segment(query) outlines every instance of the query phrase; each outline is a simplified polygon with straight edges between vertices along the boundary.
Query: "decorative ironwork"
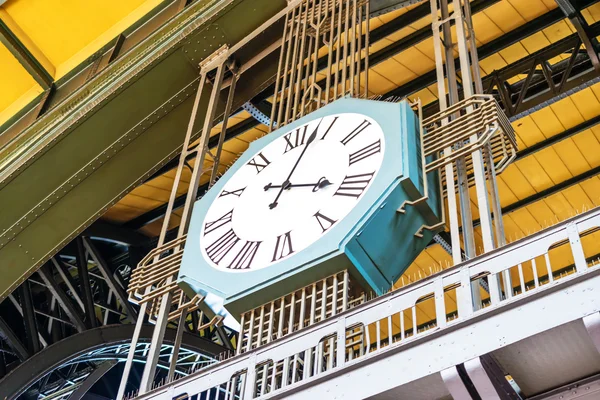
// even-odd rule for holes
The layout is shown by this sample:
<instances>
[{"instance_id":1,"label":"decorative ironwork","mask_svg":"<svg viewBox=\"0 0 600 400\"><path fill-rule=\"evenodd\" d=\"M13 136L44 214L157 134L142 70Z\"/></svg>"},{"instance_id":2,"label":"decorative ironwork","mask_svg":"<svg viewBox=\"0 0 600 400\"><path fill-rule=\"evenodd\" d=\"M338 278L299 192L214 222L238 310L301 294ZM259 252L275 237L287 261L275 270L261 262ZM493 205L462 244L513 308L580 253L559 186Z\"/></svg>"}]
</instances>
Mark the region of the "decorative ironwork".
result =
<instances>
[{"instance_id":1,"label":"decorative ironwork","mask_svg":"<svg viewBox=\"0 0 600 400\"><path fill-rule=\"evenodd\" d=\"M270 128L283 126L339 98L349 95L355 97L368 96L368 86L369 28L369 2L364 0L303 0L286 14L274 94ZM317 72L321 70L319 55L324 50L327 54L326 77L324 84L318 81Z\"/></svg>"}]
</instances>

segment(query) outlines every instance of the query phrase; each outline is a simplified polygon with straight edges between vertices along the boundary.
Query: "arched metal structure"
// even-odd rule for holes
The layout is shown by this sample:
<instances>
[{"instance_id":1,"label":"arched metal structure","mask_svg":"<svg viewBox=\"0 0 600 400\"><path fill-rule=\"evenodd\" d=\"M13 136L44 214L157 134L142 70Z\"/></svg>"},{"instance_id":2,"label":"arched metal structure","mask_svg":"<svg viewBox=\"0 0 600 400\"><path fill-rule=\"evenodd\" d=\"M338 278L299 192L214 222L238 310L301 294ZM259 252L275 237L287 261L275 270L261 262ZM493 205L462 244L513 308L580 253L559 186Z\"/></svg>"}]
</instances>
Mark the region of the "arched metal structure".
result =
<instances>
[{"instance_id":1,"label":"arched metal structure","mask_svg":"<svg viewBox=\"0 0 600 400\"><path fill-rule=\"evenodd\" d=\"M38 398L39 395L52 396L59 399L70 394L82 385L86 378L105 363L119 363L125 361L135 325L109 325L96 328L71 336L48 347L23 362L0 381L0 399L28 398ZM186 332L183 337L183 346L180 358L186 358L178 372L182 376L201 366L211 364L224 349L220 346L208 340ZM143 326L140 337L140 351L144 351L151 338L151 326ZM170 354L168 347L174 341L175 329L168 329L165 338L165 358Z\"/></svg>"}]
</instances>

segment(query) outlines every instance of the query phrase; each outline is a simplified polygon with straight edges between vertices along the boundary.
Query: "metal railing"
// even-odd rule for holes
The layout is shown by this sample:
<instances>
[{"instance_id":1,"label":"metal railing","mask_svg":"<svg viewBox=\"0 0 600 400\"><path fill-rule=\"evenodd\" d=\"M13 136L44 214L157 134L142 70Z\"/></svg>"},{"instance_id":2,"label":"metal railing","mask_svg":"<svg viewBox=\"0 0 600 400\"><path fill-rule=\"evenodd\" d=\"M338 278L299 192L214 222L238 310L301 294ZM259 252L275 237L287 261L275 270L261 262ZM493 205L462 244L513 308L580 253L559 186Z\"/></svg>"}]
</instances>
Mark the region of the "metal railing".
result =
<instances>
[{"instance_id":1,"label":"metal railing","mask_svg":"<svg viewBox=\"0 0 600 400\"><path fill-rule=\"evenodd\" d=\"M557 225L431 276L423 280L394 291L278 340L210 367L191 376L179 380L146 394L140 398L173 399L180 395L198 395L202 398L239 398L248 399L274 395L285 389L296 388L395 348L419 341L426 341L431 334L458 325L469 323L471 319L491 316L490 312L502 308L506 309L545 295L558 285L567 286L583 275L594 276L598 273L597 255L588 254L588 245L600 238L600 209L594 209ZM416 309L417 304L425 301L434 302L435 319L431 321L418 321ZM473 302L471 281L485 280L490 292ZM455 292L457 306L455 310L445 301L448 292Z\"/></svg>"}]
</instances>

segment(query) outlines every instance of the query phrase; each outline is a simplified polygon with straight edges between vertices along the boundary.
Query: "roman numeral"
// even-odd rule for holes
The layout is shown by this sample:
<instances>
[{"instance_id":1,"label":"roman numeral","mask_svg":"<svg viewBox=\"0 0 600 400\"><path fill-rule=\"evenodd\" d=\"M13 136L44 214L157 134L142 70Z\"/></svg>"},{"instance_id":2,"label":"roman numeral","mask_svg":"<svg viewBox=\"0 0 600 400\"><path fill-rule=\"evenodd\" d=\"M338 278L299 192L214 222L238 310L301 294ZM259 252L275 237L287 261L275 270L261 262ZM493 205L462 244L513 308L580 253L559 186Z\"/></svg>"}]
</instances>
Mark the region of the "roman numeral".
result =
<instances>
[{"instance_id":1,"label":"roman numeral","mask_svg":"<svg viewBox=\"0 0 600 400\"><path fill-rule=\"evenodd\" d=\"M294 252L290 235L291 231L277 237L272 260L273 262L288 256Z\"/></svg>"},{"instance_id":2,"label":"roman numeral","mask_svg":"<svg viewBox=\"0 0 600 400\"><path fill-rule=\"evenodd\" d=\"M205 223L205 227L204 228L205 230L204 235L208 234L226 224L231 222L232 220L232 216L233 210L230 211L214 221Z\"/></svg>"},{"instance_id":3,"label":"roman numeral","mask_svg":"<svg viewBox=\"0 0 600 400\"><path fill-rule=\"evenodd\" d=\"M241 249L231 262L228 268L233 269L249 269L251 266L255 256L262 242L256 242L248 241L243 245Z\"/></svg>"},{"instance_id":4,"label":"roman numeral","mask_svg":"<svg viewBox=\"0 0 600 400\"><path fill-rule=\"evenodd\" d=\"M331 124L330 125L327 130L322 137L321 140L324 140L331 129L339 117L336 116L333 120Z\"/></svg>"},{"instance_id":5,"label":"roman numeral","mask_svg":"<svg viewBox=\"0 0 600 400\"><path fill-rule=\"evenodd\" d=\"M259 154L248 162L248 165L252 165L253 166L257 169L257 173L259 173L270 164L270 161L261 153L259 153ZM259 161L255 159L260 158Z\"/></svg>"},{"instance_id":6,"label":"roman numeral","mask_svg":"<svg viewBox=\"0 0 600 400\"><path fill-rule=\"evenodd\" d=\"M379 139L377 141L349 155L349 166L355 163L380 152L381 150L381 143Z\"/></svg>"},{"instance_id":7,"label":"roman numeral","mask_svg":"<svg viewBox=\"0 0 600 400\"><path fill-rule=\"evenodd\" d=\"M326 216L319 212L317 212L314 216L317 220L322 229L323 233L333 226L337 220L334 220Z\"/></svg>"},{"instance_id":8,"label":"roman numeral","mask_svg":"<svg viewBox=\"0 0 600 400\"><path fill-rule=\"evenodd\" d=\"M358 198L363 192L369 184L374 175L374 172L370 173L346 176L340 186L334 194L334 196L345 196Z\"/></svg>"},{"instance_id":9,"label":"roman numeral","mask_svg":"<svg viewBox=\"0 0 600 400\"><path fill-rule=\"evenodd\" d=\"M299 146L304 144L306 139L307 125L301 128L297 128L296 131L287 134L283 136L286 141L286 147L284 151L284 154L293 149Z\"/></svg>"},{"instance_id":10,"label":"roman numeral","mask_svg":"<svg viewBox=\"0 0 600 400\"><path fill-rule=\"evenodd\" d=\"M365 119L364 121L360 123L358 127L357 127L348 135L343 139L342 138L341 143L345 145L348 143L365 129L371 125L372 124Z\"/></svg>"},{"instance_id":11,"label":"roman numeral","mask_svg":"<svg viewBox=\"0 0 600 400\"><path fill-rule=\"evenodd\" d=\"M244 188L238 189L232 191L228 191L224 189L220 195L218 196L220 197L224 197L229 195L233 195L239 197L240 197L244 190L245 190L245 186Z\"/></svg>"},{"instance_id":12,"label":"roman numeral","mask_svg":"<svg viewBox=\"0 0 600 400\"><path fill-rule=\"evenodd\" d=\"M218 239L206 248L206 252L208 256L215 264L219 264L223 259L236 244L240 240L232 229L230 229Z\"/></svg>"}]
</instances>

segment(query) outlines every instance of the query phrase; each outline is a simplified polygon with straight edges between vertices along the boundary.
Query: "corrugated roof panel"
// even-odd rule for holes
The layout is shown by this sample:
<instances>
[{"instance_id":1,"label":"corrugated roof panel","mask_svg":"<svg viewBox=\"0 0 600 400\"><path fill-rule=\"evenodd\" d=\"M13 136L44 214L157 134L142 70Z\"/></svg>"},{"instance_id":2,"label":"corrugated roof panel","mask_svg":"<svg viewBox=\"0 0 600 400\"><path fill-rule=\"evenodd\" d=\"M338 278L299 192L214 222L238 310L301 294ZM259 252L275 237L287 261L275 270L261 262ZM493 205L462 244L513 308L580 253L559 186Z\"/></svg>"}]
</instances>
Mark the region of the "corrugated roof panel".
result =
<instances>
[{"instance_id":1,"label":"corrugated roof panel","mask_svg":"<svg viewBox=\"0 0 600 400\"><path fill-rule=\"evenodd\" d=\"M597 175L593 177L588 179L580 183L580 185L589 198L592 202L594 206L600 206L600 179Z\"/></svg>"},{"instance_id":2,"label":"corrugated roof panel","mask_svg":"<svg viewBox=\"0 0 600 400\"><path fill-rule=\"evenodd\" d=\"M527 157L518 161L514 164L519 170L536 192L539 192L549 188L555 184L546 173L543 168L537 160L536 157Z\"/></svg>"},{"instance_id":3,"label":"corrugated roof panel","mask_svg":"<svg viewBox=\"0 0 600 400\"><path fill-rule=\"evenodd\" d=\"M571 173L561 159L557 152L554 148L545 148L526 158L534 157L544 169L554 184L562 182L572 177Z\"/></svg>"},{"instance_id":4,"label":"corrugated roof panel","mask_svg":"<svg viewBox=\"0 0 600 400\"><path fill-rule=\"evenodd\" d=\"M535 191L528 181L515 164L510 164L507 168L500 176L503 180L507 187L509 187L514 195L520 200L521 200L535 193ZM500 191L500 196L501 198L505 195Z\"/></svg>"},{"instance_id":5,"label":"corrugated roof panel","mask_svg":"<svg viewBox=\"0 0 600 400\"><path fill-rule=\"evenodd\" d=\"M483 12L493 23L496 26L504 33L508 32L524 24L526 21L508 1L501 1L484 10Z\"/></svg>"},{"instance_id":6,"label":"corrugated roof panel","mask_svg":"<svg viewBox=\"0 0 600 400\"><path fill-rule=\"evenodd\" d=\"M525 1L519 0L509 0L509 2L513 8L517 11L522 18L528 21L530 21L549 11L551 9L547 6L546 6L542 0L529 0ZM555 3L553 8L557 7Z\"/></svg>"},{"instance_id":7,"label":"corrugated roof panel","mask_svg":"<svg viewBox=\"0 0 600 400\"><path fill-rule=\"evenodd\" d=\"M572 175L576 176L581 174L590 169L590 166L582 155L573 141L571 138L564 140L557 143L553 146L557 152L559 156Z\"/></svg>"}]
</instances>

